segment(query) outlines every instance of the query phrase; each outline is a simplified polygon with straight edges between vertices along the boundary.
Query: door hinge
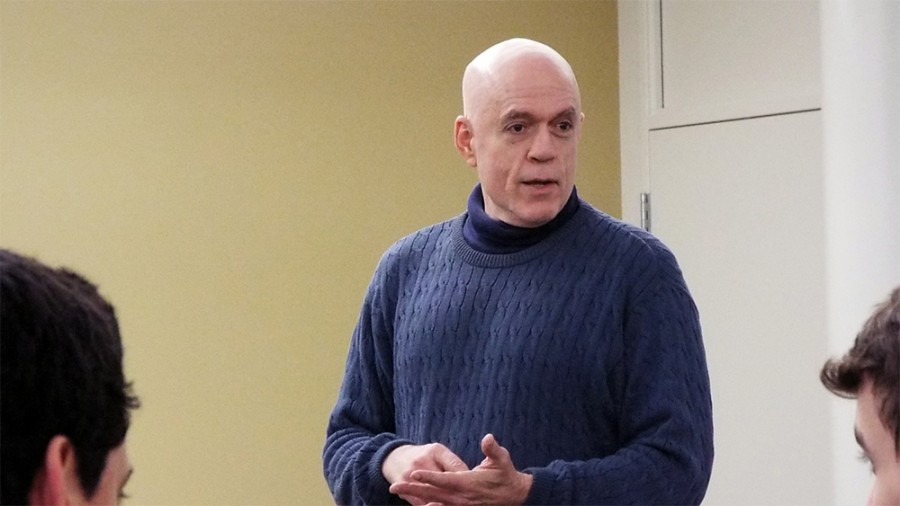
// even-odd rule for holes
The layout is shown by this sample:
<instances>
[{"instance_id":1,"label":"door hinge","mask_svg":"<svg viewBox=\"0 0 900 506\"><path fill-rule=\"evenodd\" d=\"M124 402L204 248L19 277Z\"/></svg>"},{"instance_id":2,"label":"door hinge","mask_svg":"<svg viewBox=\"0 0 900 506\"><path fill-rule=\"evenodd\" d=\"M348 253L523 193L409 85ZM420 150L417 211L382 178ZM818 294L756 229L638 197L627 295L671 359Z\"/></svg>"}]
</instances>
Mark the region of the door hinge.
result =
<instances>
[{"instance_id":1,"label":"door hinge","mask_svg":"<svg viewBox=\"0 0 900 506\"><path fill-rule=\"evenodd\" d=\"M640 194L640 213L641 227L650 233L651 230L651 217L650 194L649 192L644 192Z\"/></svg>"}]
</instances>

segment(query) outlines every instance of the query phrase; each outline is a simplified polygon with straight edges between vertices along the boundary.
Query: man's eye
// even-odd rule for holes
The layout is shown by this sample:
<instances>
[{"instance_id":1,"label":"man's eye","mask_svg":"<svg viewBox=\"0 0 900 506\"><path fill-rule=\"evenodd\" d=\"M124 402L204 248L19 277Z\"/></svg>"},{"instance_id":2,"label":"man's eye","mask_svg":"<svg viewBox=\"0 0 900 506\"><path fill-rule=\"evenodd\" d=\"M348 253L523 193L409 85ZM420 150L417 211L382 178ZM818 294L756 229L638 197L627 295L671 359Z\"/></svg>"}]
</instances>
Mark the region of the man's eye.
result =
<instances>
[{"instance_id":1,"label":"man's eye","mask_svg":"<svg viewBox=\"0 0 900 506\"><path fill-rule=\"evenodd\" d=\"M520 133L524 131L525 129L525 125L521 124L514 124L510 126L507 129L515 133Z\"/></svg>"},{"instance_id":2,"label":"man's eye","mask_svg":"<svg viewBox=\"0 0 900 506\"><path fill-rule=\"evenodd\" d=\"M560 123L558 127L561 129L559 130L567 131L572 129L574 125L570 122L566 121Z\"/></svg>"}]
</instances>

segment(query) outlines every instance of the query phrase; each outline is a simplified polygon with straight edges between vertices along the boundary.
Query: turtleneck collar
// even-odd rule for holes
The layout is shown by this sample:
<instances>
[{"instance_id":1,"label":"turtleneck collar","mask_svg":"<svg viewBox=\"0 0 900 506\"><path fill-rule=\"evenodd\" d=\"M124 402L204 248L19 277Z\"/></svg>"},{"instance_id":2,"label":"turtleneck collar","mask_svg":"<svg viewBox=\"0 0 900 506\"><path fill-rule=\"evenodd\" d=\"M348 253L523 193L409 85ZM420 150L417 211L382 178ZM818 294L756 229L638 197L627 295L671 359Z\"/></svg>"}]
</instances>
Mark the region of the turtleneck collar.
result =
<instances>
[{"instance_id":1,"label":"turtleneck collar","mask_svg":"<svg viewBox=\"0 0 900 506\"><path fill-rule=\"evenodd\" d=\"M508 254L520 251L541 241L568 221L577 211L580 205L576 190L574 186L570 197L559 213L549 222L541 226L533 228L517 227L489 217L484 208L484 201L480 183L475 186L468 199L468 215L463 228L463 235L467 243L473 248L483 253L496 254Z\"/></svg>"}]
</instances>

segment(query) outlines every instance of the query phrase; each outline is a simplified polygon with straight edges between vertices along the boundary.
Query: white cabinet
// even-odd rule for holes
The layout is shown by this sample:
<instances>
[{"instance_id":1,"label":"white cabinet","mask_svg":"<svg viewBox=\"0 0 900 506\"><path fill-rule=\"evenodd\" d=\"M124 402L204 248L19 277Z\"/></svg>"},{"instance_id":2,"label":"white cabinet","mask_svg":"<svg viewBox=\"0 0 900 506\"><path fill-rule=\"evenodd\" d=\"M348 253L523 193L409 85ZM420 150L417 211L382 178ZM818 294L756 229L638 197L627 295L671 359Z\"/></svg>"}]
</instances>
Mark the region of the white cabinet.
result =
<instances>
[{"instance_id":1,"label":"white cabinet","mask_svg":"<svg viewBox=\"0 0 900 506\"><path fill-rule=\"evenodd\" d=\"M813 109L820 107L820 72L818 3L810 0L790 1L734 0L725 1L661 0L651 11L653 25L649 33L652 41L651 92L654 100L650 128L659 128Z\"/></svg>"}]
</instances>

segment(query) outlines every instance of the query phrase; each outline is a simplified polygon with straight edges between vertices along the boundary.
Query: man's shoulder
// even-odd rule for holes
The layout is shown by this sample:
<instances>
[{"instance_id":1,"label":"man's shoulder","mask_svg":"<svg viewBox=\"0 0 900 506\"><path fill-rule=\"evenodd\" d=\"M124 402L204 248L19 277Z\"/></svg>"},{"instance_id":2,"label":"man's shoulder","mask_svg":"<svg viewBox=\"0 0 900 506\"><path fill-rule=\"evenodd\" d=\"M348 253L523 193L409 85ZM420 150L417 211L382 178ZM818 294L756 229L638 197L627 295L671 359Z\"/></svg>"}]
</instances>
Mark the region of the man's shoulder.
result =
<instances>
[{"instance_id":1,"label":"man's shoulder","mask_svg":"<svg viewBox=\"0 0 900 506\"><path fill-rule=\"evenodd\" d=\"M634 248L640 253L653 255L659 252L669 253L668 248L655 236L646 230L605 213L586 202L582 201L582 207L585 212L585 220L593 233L605 238L605 242L610 244L623 245Z\"/></svg>"},{"instance_id":2,"label":"man's shoulder","mask_svg":"<svg viewBox=\"0 0 900 506\"><path fill-rule=\"evenodd\" d=\"M636 271L649 273L661 270L680 275L680 270L677 260L668 246L656 236L642 228L611 216L583 202L583 206L585 213L585 220L597 238L602 249L614 253L620 265L627 266Z\"/></svg>"},{"instance_id":3,"label":"man's shoulder","mask_svg":"<svg viewBox=\"0 0 900 506\"><path fill-rule=\"evenodd\" d=\"M452 240L453 230L462 216L457 216L447 220L421 228L399 239L390 246L383 255L382 262L388 261L395 262L409 261L411 257L417 257L445 246Z\"/></svg>"}]
</instances>

